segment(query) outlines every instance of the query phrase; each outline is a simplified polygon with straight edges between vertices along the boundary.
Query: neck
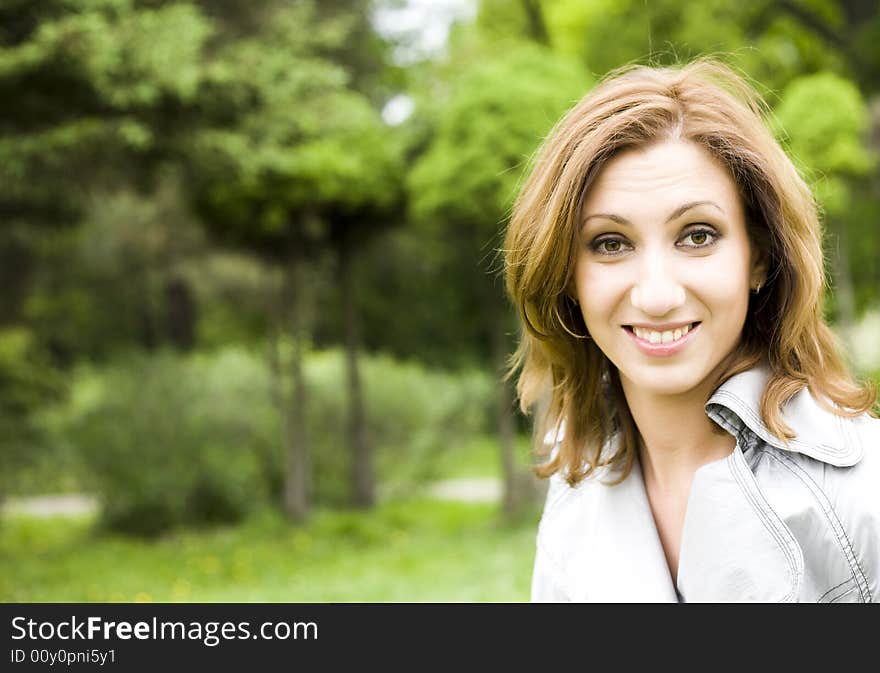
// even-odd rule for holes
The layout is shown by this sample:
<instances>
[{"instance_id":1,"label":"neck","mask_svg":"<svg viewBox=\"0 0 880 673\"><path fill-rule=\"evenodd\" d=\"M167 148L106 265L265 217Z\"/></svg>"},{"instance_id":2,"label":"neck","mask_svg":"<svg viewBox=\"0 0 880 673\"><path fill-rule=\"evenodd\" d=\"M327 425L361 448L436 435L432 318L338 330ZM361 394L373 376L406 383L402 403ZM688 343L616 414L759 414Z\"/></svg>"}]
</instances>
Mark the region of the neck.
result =
<instances>
[{"instance_id":1,"label":"neck","mask_svg":"<svg viewBox=\"0 0 880 673\"><path fill-rule=\"evenodd\" d=\"M621 376L621 384L631 414L640 435L639 457L642 467L644 479L660 491L687 493L694 473L700 466L727 457L735 448L735 438L713 423L705 413L704 406L712 391L711 381L682 394L662 395L640 389L637 385Z\"/></svg>"}]
</instances>

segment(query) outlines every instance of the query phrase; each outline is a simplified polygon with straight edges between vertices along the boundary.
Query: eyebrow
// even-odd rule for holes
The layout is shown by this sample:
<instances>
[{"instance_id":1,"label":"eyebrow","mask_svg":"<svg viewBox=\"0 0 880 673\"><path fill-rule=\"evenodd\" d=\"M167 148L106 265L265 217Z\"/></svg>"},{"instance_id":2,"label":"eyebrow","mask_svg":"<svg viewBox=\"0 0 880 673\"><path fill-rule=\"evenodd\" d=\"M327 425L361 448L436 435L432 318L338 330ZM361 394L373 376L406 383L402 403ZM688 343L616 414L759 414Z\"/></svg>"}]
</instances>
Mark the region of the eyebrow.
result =
<instances>
[{"instance_id":1,"label":"eyebrow","mask_svg":"<svg viewBox=\"0 0 880 673\"><path fill-rule=\"evenodd\" d=\"M689 210L702 205L708 205L715 208L724 214L724 210L715 202L708 200L700 200L686 203L675 209L666 219L666 223L673 221ZM602 218L611 220L619 224L632 225L630 221L619 215L607 213L596 213L588 216L582 221L585 223L592 218Z\"/></svg>"}]
</instances>

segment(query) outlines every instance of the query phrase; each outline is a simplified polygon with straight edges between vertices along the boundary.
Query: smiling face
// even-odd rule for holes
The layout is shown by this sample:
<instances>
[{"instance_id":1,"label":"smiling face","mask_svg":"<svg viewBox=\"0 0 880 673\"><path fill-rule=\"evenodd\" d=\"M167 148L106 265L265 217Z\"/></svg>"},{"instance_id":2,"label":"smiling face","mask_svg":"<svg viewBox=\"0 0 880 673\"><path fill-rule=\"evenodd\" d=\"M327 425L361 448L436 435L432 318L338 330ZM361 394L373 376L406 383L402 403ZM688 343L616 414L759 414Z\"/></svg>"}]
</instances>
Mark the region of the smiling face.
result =
<instances>
[{"instance_id":1,"label":"smiling face","mask_svg":"<svg viewBox=\"0 0 880 673\"><path fill-rule=\"evenodd\" d=\"M751 289L764 280L764 270L750 244L741 198L727 168L698 144L672 139L625 151L608 161L589 190L582 213L580 238L574 273L574 290L591 337L618 370L625 390L633 385L643 392L668 395L687 393L706 383L740 341Z\"/></svg>"}]
</instances>

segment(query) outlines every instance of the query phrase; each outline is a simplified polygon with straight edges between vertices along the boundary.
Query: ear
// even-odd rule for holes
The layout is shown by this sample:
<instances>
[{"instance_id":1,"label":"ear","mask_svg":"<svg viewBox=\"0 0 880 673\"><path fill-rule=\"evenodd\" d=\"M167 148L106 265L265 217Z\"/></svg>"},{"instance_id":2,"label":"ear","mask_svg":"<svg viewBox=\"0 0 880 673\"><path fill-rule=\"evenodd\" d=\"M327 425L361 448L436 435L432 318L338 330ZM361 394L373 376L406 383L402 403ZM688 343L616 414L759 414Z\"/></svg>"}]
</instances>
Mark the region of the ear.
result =
<instances>
[{"instance_id":1,"label":"ear","mask_svg":"<svg viewBox=\"0 0 880 673\"><path fill-rule=\"evenodd\" d=\"M749 284L751 290L755 291L766 284L768 275L769 265L769 256L766 251L753 246L752 249L752 265Z\"/></svg>"}]
</instances>

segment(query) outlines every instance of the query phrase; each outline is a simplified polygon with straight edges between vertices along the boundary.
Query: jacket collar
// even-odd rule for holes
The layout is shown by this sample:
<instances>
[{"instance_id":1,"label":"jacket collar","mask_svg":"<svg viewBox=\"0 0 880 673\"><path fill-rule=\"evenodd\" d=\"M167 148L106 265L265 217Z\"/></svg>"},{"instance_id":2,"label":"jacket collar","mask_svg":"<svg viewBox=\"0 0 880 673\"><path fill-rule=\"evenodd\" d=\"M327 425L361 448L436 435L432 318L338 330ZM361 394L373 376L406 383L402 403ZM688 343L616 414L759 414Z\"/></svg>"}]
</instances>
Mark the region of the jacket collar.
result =
<instances>
[{"instance_id":1,"label":"jacket collar","mask_svg":"<svg viewBox=\"0 0 880 673\"><path fill-rule=\"evenodd\" d=\"M764 364L733 376L716 389L704 407L708 416L731 434L744 440L759 439L778 449L802 454L837 467L847 467L857 464L864 454L864 446L857 428L858 421L832 413L818 403L806 386L782 406L781 412L783 421L794 431L795 437L787 442L773 435L763 422L760 411L762 393L770 376L769 368ZM544 438L545 443L552 446L563 439L566 424L563 420L557 432L549 431ZM613 446L607 444L603 451L613 450Z\"/></svg>"},{"instance_id":2,"label":"jacket collar","mask_svg":"<svg viewBox=\"0 0 880 673\"><path fill-rule=\"evenodd\" d=\"M677 578L671 577L650 507L638 460L627 478L615 486L607 483L599 473L570 489L557 474L539 530L538 543L550 555L560 586L570 600L594 602L718 602L737 601L783 602L795 600L803 574L803 557L794 537L764 499L739 447L730 456L698 468L693 480L682 537Z\"/></svg>"},{"instance_id":3,"label":"jacket collar","mask_svg":"<svg viewBox=\"0 0 880 673\"><path fill-rule=\"evenodd\" d=\"M600 473L569 489L558 475L541 524L538 543L555 552L552 559L562 585L571 599L608 602L701 601L796 601L804 571L803 554L790 529L767 502L743 454L760 440L781 450L800 453L835 466L848 466L859 462L864 452L856 421L838 416L822 408L805 387L782 407L782 418L797 435L786 444L771 434L760 418L760 399L770 372L761 367L734 376L718 388L705 406L708 416L737 438L737 447L729 457L701 466L694 475L682 535L677 579L670 576L647 496L638 460L627 478L613 487L605 482Z\"/></svg>"},{"instance_id":4,"label":"jacket collar","mask_svg":"<svg viewBox=\"0 0 880 673\"><path fill-rule=\"evenodd\" d=\"M767 366L759 366L732 377L717 389L706 404L705 409L710 418L735 436L750 435L778 449L799 453L838 467L853 466L861 460L865 451L854 420L833 414L821 406L806 387L801 390L782 407L782 420L795 432L795 437L786 443L771 433L762 421L760 411L760 399L770 374Z\"/></svg>"}]
</instances>

